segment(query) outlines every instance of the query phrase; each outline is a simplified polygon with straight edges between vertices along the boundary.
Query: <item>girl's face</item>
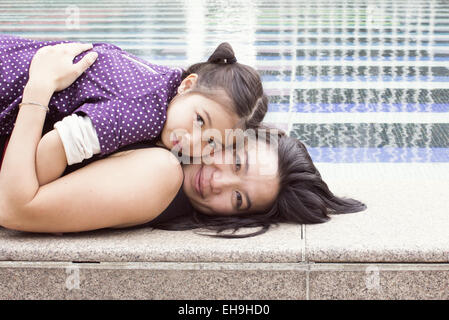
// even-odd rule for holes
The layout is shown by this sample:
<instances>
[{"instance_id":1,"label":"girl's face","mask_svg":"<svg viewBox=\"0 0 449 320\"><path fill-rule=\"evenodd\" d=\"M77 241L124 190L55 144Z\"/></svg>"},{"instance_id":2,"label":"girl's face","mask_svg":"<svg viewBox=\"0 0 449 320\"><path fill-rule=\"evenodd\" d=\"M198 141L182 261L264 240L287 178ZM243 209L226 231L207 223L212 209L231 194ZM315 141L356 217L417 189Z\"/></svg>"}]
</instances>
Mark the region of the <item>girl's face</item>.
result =
<instances>
[{"instance_id":1,"label":"girl's face","mask_svg":"<svg viewBox=\"0 0 449 320\"><path fill-rule=\"evenodd\" d=\"M239 122L239 117L224 106L198 93L188 93L188 88L192 86L196 81L197 76L194 73L185 79L178 90L179 93L170 103L167 110L167 119L162 130L161 139L165 147L184 156L195 157L206 156L211 154L224 148L226 139L226 129L231 129Z\"/></svg>"}]
</instances>

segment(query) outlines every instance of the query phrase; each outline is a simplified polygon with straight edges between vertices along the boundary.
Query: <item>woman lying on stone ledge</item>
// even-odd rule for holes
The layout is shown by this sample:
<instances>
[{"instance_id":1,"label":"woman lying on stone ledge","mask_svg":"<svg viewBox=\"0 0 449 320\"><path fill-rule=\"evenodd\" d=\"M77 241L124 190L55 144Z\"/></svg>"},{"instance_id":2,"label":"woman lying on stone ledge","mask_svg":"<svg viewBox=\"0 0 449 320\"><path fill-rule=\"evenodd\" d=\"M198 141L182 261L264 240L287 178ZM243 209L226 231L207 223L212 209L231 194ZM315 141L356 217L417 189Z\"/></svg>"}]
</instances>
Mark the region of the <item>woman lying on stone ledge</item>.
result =
<instances>
[{"instance_id":1,"label":"woman lying on stone ledge","mask_svg":"<svg viewBox=\"0 0 449 320\"><path fill-rule=\"evenodd\" d=\"M275 130L268 130L266 137L261 134L259 129L242 144L237 142L235 149L217 153L199 163L180 163L178 158L168 150L146 143L140 143L125 147L106 157L96 156L80 164L67 167L61 177L52 176L52 166L57 167L57 163L48 163L44 174L37 172L36 163L36 153L46 115L46 109L38 105L47 106L53 93L68 87L93 63L87 55L76 64L72 64L73 57L90 48L87 44L59 44L42 54L34 57L29 70L29 79L25 87L19 112L4 157L0 173L0 225L6 228L23 231L57 233L86 231L104 228L121 228L135 226L147 226L169 230L181 230L203 228L217 231L213 236L227 238L253 236L266 232L271 224L280 222L295 223L319 223L327 221L329 213L346 213L362 211L367 207L357 200L335 197L320 176L303 144L299 141ZM237 230L242 227L262 227L259 231L245 235L219 234L222 230L232 229Z\"/></svg>"}]
</instances>

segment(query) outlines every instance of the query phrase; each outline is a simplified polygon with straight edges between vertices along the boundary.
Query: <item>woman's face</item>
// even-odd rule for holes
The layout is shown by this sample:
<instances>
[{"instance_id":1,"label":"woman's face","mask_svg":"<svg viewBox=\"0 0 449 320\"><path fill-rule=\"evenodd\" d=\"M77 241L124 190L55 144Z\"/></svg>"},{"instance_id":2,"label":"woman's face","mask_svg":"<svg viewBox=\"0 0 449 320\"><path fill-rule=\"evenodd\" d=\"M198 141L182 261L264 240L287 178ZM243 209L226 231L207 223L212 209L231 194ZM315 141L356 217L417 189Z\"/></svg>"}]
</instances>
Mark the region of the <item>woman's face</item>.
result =
<instances>
[{"instance_id":1,"label":"woman's face","mask_svg":"<svg viewBox=\"0 0 449 320\"><path fill-rule=\"evenodd\" d=\"M224 151L215 155L213 164L188 164L183 166L184 176L183 190L196 210L209 215L229 215L259 211L269 209L273 203L279 191L278 161L277 150L264 142L247 143L244 147L234 151L227 151L233 153L232 157L226 157ZM226 161L230 158L234 160Z\"/></svg>"}]
</instances>

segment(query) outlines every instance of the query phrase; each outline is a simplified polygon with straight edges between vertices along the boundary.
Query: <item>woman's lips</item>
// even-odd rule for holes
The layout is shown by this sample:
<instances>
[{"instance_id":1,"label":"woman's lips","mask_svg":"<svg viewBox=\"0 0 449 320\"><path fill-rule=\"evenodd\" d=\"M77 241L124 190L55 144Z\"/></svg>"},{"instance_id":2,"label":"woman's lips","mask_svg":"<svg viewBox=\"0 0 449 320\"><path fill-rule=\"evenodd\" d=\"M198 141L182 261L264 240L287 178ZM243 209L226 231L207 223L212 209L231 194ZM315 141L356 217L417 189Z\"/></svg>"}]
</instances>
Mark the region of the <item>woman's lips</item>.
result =
<instances>
[{"instance_id":1,"label":"woman's lips","mask_svg":"<svg viewBox=\"0 0 449 320\"><path fill-rule=\"evenodd\" d=\"M201 198L205 198L204 197L202 190L202 172L203 166L202 164L200 168L197 172L195 176L195 188L197 192L201 197Z\"/></svg>"}]
</instances>

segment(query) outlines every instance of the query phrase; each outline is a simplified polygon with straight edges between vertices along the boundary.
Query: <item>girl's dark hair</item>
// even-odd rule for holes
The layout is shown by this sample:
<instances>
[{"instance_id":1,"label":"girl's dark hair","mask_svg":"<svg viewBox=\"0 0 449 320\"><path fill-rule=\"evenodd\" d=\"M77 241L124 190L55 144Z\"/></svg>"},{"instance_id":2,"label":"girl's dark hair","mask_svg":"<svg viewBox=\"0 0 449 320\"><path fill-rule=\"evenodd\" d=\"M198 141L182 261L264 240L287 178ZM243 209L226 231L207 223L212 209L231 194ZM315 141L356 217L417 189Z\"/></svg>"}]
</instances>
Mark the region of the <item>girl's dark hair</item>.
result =
<instances>
[{"instance_id":1,"label":"girl's dark hair","mask_svg":"<svg viewBox=\"0 0 449 320\"><path fill-rule=\"evenodd\" d=\"M260 77L256 70L249 66L237 62L233 49L229 43L225 42L220 44L206 62L202 62L191 65L182 75L182 80L192 73L198 74L197 84L188 92L192 93L196 92L214 100L223 105L228 106L238 115L241 120L238 127L253 127L259 124L263 119L267 111L268 105L268 98L264 92L262 82Z\"/></svg>"},{"instance_id":2,"label":"girl's dark hair","mask_svg":"<svg viewBox=\"0 0 449 320\"><path fill-rule=\"evenodd\" d=\"M183 230L199 228L204 228L217 231L217 234L201 234L213 237L228 238L241 238L255 236L266 232L271 224L286 223L306 224L323 223L330 219L329 214L338 214L358 212L367 209L366 205L354 199L337 197L329 189L314 164L305 146L300 140L288 136L280 130L269 130L270 128L261 125L259 128L267 129L266 142L271 144L276 143L278 154L278 170L280 185L280 190L275 201L270 209L263 212L242 214L229 216L210 216L195 211L192 216L166 222L166 223L154 226L155 228L169 230ZM234 229L234 233L241 227L262 227L258 232L240 235L230 234L218 234L225 230Z\"/></svg>"}]
</instances>

